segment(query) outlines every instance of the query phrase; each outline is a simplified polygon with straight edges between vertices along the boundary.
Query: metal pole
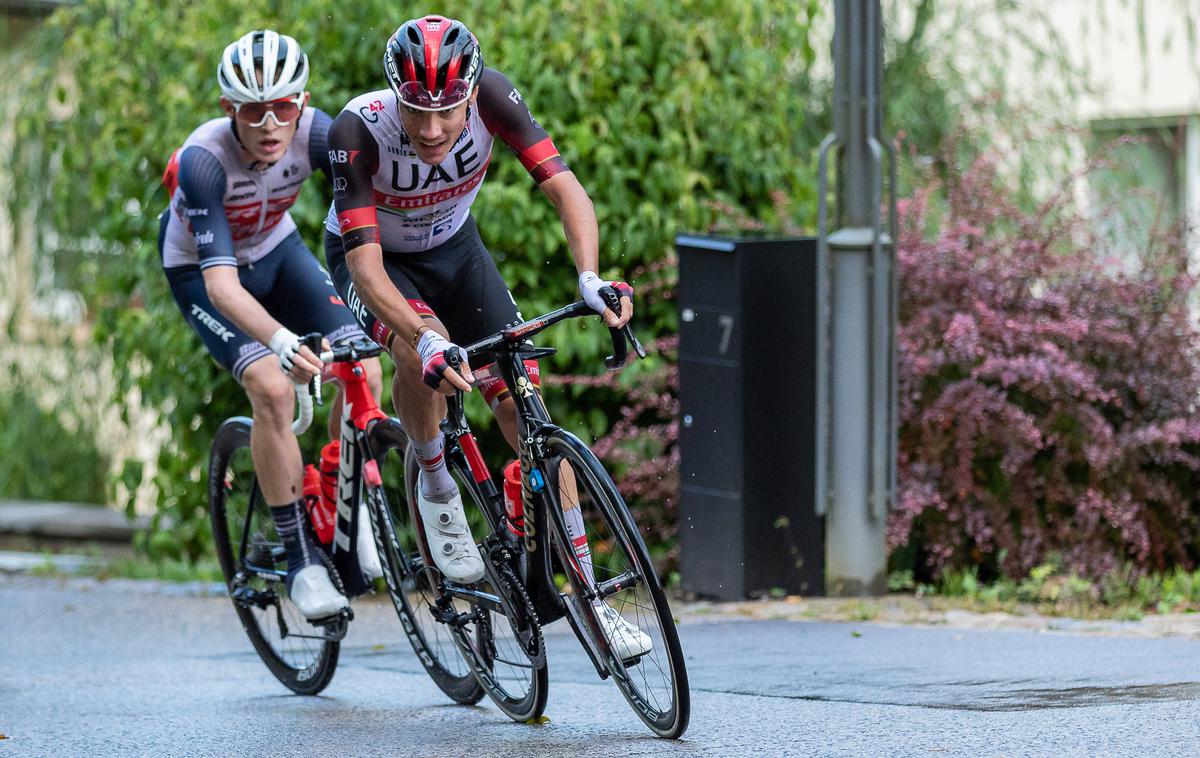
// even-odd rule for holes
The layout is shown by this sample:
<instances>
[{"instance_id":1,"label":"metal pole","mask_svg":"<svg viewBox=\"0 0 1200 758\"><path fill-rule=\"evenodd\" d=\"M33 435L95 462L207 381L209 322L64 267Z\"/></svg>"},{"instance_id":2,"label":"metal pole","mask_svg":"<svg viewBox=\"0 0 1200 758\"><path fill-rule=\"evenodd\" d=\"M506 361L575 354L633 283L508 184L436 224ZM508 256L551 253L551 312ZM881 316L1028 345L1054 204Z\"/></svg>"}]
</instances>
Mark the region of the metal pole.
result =
<instances>
[{"instance_id":1,"label":"metal pole","mask_svg":"<svg viewBox=\"0 0 1200 758\"><path fill-rule=\"evenodd\" d=\"M835 80L833 109L834 133L822 143L820 158L818 353L818 439L817 512L826 516L826 590L831 594L882 593L886 587L885 516L894 496L895 448L895 263L892 238L883 227L884 173L888 173L889 226L895 222L894 152L882 135L882 57L880 0L837 0L834 43ZM835 231L829 232L827 168L835 147L837 151Z\"/></svg>"}]
</instances>

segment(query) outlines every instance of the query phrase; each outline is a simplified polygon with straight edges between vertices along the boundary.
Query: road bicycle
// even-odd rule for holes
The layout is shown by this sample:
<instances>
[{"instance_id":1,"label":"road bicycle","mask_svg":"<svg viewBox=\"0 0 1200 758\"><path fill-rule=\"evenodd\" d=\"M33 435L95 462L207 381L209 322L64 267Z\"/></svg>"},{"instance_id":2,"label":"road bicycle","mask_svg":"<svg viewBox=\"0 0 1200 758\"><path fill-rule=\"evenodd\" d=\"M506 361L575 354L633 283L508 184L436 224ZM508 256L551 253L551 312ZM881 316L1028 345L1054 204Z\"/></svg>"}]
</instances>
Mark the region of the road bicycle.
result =
<instances>
[{"instance_id":1,"label":"road bicycle","mask_svg":"<svg viewBox=\"0 0 1200 758\"><path fill-rule=\"evenodd\" d=\"M464 348L468 360L489 356L516 402L523 527L512 529L501 489L497 486L465 418L461 391L448 399L448 415L442 426L446 439L446 461L463 494L484 515L488 531L480 543L486 577L475 585L454 584L432 569L422 530L409 525L410 544L388 546L387 559L399 558L401 584L417 574L431 577L421 601L450 638L483 691L510 717L521 722L539 717L545 709L548 685L547 664L541 627L565 616L601 679L612 678L639 717L659 736L678 739L689 725L690 699L685 664L672 614L647 548L619 491L599 460L579 437L554 424L530 380L526 362L554 354L554 348L536 347L528 340L561 320L596 315L584 302L578 302L503 330ZM615 610L652 639L649 652L623 661L607 633L603 616ZM593 582L577 556L564 520L564 507L581 509L590 547ZM627 340L643 358L645 353L630 327L610 331L614 350L605 363L612 370L626 363ZM411 448L405 462L408 502L415 503L418 464ZM604 293L612 308L617 308L617 293L608 287ZM456 369L461 357L449 350L444 357ZM440 648L435 662L446 668L450 665ZM465 702L455 691L442 687L455 701ZM395 534L396 518L388 529Z\"/></svg>"},{"instance_id":2,"label":"road bicycle","mask_svg":"<svg viewBox=\"0 0 1200 758\"><path fill-rule=\"evenodd\" d=\"M535 348L528 339L562 320L595 314L581 301L505 330L465 348L468 358L490 352L517 405L522 481L523 526L513 533L503 500L464 417L462 393L448 399L446 460L465 497L483 514L489 531L480 544L486 576L473 586L448 582L433 564L416 504L417 462L399 423L381 412L368 389L359 360L382 352L374 343L360 341L320 355L345 390L334 557L355 555L359 502L366 505L389 594L410 643L433 682L456 703L475 704L486 694L510 717L522 721L539 718L547 705L548 672L541 627L565 616L601 678L612 678L639 716L656 734L677 739L687 729L690 707L686 668L671 612L646 547L616 486L595 456L578 437L554 425L530 381L525 361L554 354L552 348ZM299 694L315 694L328 685L336 667L340 641L353 615L350 610L313 627L285 598L286 557L254 475L249 452L250 418L227 419L215 435L209 470L210 507L217 550L234 606L257 652L278 680ZM616 654L602 624L603 605L625 615L652 639L651 650L629 661ZM573 551L561 511L565 502L583 512L591 549L594 582L589 582ZM605 362L614 369L626 362L626 340L645 355L631 330L612 331L614 352ZM344 586L336 566L330 571L336 584ZM305 426L305 403L296 427Z\"/></svg>"},{"instance_id":3,"label":"road bicycle","mask_svg":"<svg viewBox=\"0 0 1200 758\"><path fill-rule=\"evenodd\" d=\"M336 669L341 641L354 614L351 609L313 623L304 618L287 597L284 583L287 573L286 556L255 475L249 447L252 419L236 416L225 421L214 436L209 465L209 507L216 550L236 612L257 653L279 681L298 694L317 694L328 685ZM367 503L380 560L390 567L389 589L409 638L433 679L459 702L476 702L483 694L472 674L458 658L448 637L425 615L416 614L417 599L428 593L429 577L420 573L396 575L401 564L390 544L399 539L385 528L382 513L389 511L379 463L387 460L398 477L407 440L397 420L387 417L379 408L367 384L360 360L378 355L383 349L369 340L358 340L319 354L330 377L342 383L344 397L337 493L337 519L330 551L318 550L336 586L351 597L368 589L356 567L359 503ZM312 420L313 398L320 398L320 376L306 390L296 389L301 411L292 431L301 435ZM304 344L319 352L322 336L305 335ZM399 485L390 488L401 507L406 503ZM439 666L442 659L450 663L449 669ZM313 529L307 518L303 528Z\"/></svg>"}]
</instances>

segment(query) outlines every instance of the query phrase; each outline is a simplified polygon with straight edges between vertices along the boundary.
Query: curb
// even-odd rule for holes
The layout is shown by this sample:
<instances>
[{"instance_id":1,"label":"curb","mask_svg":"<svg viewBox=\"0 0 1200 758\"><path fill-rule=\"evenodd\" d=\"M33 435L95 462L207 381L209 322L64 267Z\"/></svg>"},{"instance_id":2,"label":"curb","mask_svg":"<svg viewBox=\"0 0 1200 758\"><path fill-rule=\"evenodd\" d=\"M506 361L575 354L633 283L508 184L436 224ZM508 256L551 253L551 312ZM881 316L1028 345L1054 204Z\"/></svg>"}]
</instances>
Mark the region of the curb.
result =
<instances>
[{"instance_id":1,"label":"curb","mask_svg":"<svg viewBox=\"0 0 1200 758\"><path fill-rule=\"evenodd\" d=\"M44 501L0 500L0 534L11 534L38 537L114 542L129 544L137 530L146 528L149 522L148 518L140 517L132 522L121 512L103 506L75 503Z\"/></svg>"}]
</instances>

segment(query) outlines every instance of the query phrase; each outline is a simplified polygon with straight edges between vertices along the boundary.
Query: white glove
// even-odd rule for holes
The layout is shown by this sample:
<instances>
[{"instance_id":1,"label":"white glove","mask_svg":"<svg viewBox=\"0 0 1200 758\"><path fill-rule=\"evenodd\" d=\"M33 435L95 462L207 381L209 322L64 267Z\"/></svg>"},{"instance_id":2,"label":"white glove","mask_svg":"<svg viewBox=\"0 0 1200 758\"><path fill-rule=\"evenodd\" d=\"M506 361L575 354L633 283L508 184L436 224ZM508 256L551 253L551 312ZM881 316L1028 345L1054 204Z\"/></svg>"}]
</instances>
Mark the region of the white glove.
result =
<instances>
[{"instance_id":1,"label":"white glove","mask_svg":"<svg viewBox=\"0 0 1200 758\"><path fill-rule=\"evenodd\" d=\"M444 373L449 367L443 356L445 350L457 350L464 365L468 362L465 350L451 342L432 329L427 329L419 338L416 349L422 363L422 376L424 383L435 389L439 386Z\"/></svg>"},{"instance_id":2,"label":"white glove","mask_svg":"<svg viewBox=\"0 0 1200 758\"><path fill-rule=\"evenodd\" d=\"M585 303L602 316L609 307L599 293L600 289L608 284L593 271L585 271L579 275L578 286Z\"/></svg>"},{"instance_id":3,"label":"white glove","mask_svg":"<svg viewBox=\"0 0 1200 758\"><path fill-rule=\"evenodd\" d=\"M281 370L289 374L294 364L294 357L301 347L299 337L285 327L281 327L272 337L269 344L270 349L279 356Z\"/></svg>"}]
</instances>

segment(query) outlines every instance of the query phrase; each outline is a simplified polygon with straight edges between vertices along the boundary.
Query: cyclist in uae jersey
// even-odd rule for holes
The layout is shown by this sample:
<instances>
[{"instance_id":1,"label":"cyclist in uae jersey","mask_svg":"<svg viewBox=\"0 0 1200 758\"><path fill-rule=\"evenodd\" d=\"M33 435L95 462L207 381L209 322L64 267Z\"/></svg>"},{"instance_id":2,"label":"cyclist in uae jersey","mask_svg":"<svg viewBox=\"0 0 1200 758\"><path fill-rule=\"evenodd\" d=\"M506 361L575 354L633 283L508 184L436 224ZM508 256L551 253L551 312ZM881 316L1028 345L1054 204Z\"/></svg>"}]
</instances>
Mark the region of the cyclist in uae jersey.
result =
<instances>
[{"instance_id":1,"label":"cyclist in uae jersey","mask_svg":"<svg viewBox=\"0 0 1200 758\"><path fill-rule=\"evenodd\" d=\"M579 278L581 293L611 327L624 325L632 314L632 290L619 282L620 314L608 310L599 292L606 284L597 275L598 227L592 203L542 127L532 117L517 89L497 70L485 69L477 40L460 21L430 15L403 23L388 41L383 61L389 88L353 98L329 129L329 145L335 197L326 224L326 254L334 282L360 323L374 339L386 346L397 364L392 398L420 462L418 504L436 565L450 579L469 583L483 576L483 564L468 529L459 492L445 465L439 423L446 413L443 395L480 386L509 442L516 448L515 406L489 366L463 366L462 376L447 365L442 354L521 320L516 305L481 240L469 211L490 163L495 139L510 147L558 211ZM607 617L612 639L628 658L650 650L650 639L613 611ZM591 561L581 515L571 508L564 513L582 564L590 574Z\"/></svg>"},{"instance_id":2,"label":"cyclist in uae jersey","mask_svg":"<svg viewBox=\"0 0 1200 758\"><path fill-rule=\"evenodd\" d=\"M249 32L225 49L217 74L227 118L213 119L195 130L170 159L164 180L172 199L161 218L159 244L164 270L178 306L213 356L245 389L255 412L250 445L258 480L288 555L287 587L294 604L310 620L329 616L346 607L348 599L336 589L303 527L302 459L290 427L295 401L293 382L306 382L323 368L319 358L300 344L296 332L321 332L330 343L364 335L334 289L331 280L302 241L288 211L306 178L318 167L329 175L326 137L330 116L307 105L308 60L293 38L266 30ZM382 575L366 518L360 518L358 562L366 575ZM382 382L378 359L366 362L368 377L378 396Z\"/></svg>"}]
</instances>

